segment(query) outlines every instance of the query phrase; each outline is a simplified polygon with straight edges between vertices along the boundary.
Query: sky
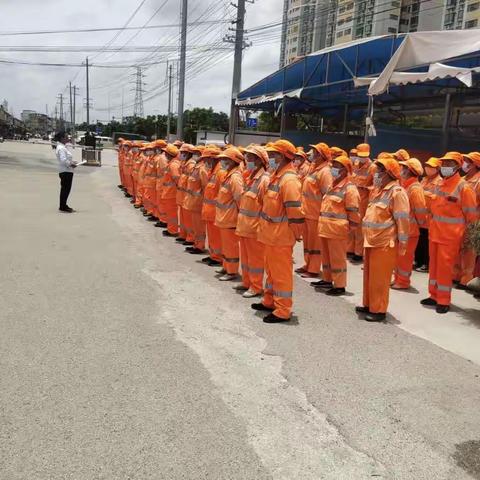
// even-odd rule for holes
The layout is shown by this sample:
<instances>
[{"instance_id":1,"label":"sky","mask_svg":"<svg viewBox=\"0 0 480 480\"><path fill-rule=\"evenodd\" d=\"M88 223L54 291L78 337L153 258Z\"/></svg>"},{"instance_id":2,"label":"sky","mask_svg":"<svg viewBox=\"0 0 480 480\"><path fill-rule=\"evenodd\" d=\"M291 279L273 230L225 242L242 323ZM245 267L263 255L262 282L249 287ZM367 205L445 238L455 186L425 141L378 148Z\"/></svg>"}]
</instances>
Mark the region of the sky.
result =
<instances>
[{"instance_id":1,"label":"sky","mask_svg":"<svg viewBox=\"0 0 480 480\"><path fill-rule=\"evenodd\" d=\"M83 0L79 1L49 0L0 0L0 60L52 63L82 63L87 55L85 51L65 52L24 52L5 51L6 47L32 46L36 47L67 46L80 50L88 46L124 47L121 52L88 52L90 63L134 65L139 63L161 63L144 67L144 115L167 113L168 91L166 84L167 60L178 60L179 17L181 0ZM229 111L233 70L233 45L219 41L235 26L229 23L237 13L228 0L189 0L188 22L210 22L190 26L188 31L187 72L185 108L212 107L215 111ZM78 122L85 120L85 67L51 67L0 63L0 102L6 99L17 117L25 109L52 114L59 105L58 95L63 92L69 104L68 81L78 86L76 117ZM133 114L135 71L134 67L118 69L92 67L90 71L91 121L107 121L113 117L120 118L123 112L125 116ZM278 68L280 49L280 27L265 33L252 33L249 39L253 44L244 51L242 88L246 88ZM281 21L283 0L256 0L253 4L247 3L246 29ZM5 33L46 30L116 27L124 26L140 4L141 7L129 23L129 27L164 25L176 25L169 28L134 30L99 32L38 35L1 35ZM156 52L124 52L131 46L156 47ZM177 103L174 93L174 110Z\"/></svg>"}]
</instances>

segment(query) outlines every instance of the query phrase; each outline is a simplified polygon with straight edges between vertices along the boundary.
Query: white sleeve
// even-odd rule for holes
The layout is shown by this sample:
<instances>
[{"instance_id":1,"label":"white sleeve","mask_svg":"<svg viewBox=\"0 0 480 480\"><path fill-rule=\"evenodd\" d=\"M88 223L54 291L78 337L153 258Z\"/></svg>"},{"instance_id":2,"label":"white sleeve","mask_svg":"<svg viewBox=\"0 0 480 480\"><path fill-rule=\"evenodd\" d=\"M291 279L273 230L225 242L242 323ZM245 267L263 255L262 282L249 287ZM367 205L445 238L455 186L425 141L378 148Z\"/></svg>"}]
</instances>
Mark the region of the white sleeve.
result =
<instances>
[{"instance_id":1,"label":"white sleeve","mask_svg":"<svg viewBox=\"0 0 480 480\"><path fill-rule=\"evenodd\" d=\"M67 153L66 149L62 148L59 148L58 153L57 151L58 159L60 164L65 166L69 166Z\"/></svg>"}]
</instances>

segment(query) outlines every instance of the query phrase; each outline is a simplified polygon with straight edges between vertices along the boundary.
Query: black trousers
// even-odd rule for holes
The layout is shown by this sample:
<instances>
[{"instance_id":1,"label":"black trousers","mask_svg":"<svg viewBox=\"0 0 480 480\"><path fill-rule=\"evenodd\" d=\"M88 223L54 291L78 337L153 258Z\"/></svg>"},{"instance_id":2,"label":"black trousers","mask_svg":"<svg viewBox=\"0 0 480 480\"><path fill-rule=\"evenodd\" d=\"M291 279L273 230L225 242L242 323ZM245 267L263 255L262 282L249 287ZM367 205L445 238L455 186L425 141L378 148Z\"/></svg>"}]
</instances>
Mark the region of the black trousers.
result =
<instances>
[{"instance_id":1,"label":"black trousers","mask_svg":"<svg viewBox=\"0 0 480 480\"><path fill-rule=\"evenodd\" d=\"M420 228L420 235L415 254L415 262L417 266L422 266L424 265L428 267L429 263L429 230L424 228Z\"/></svg>"},{"instance_id":2,"label":"black trousers","mask_svg":"<svg viewBox=\"0 0 480 480\"><path fill-rule=\"evenodd\" d=\"M60 190L60 202L59 209L67 209L67 201L71 190L73 178L73 172L63 172L59 174L61 187Z\"/></svg>"}]
</instances>

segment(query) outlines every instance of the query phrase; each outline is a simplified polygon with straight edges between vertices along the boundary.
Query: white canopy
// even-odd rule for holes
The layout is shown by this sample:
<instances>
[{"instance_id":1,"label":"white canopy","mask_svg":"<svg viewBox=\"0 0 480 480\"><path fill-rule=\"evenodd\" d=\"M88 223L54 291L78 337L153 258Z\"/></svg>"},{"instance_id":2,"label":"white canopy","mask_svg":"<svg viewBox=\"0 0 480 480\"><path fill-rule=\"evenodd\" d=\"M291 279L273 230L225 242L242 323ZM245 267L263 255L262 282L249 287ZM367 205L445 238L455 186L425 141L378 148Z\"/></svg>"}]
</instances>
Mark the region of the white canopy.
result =
<instances>
[{"instance_id":1,"label":"white canopy","mask_svg":"<svg viewBox=\"0 0 480 480\"><path fill-rule=\"evenodd\" d=\"M256 105L283 99L284 98L299 98L302 92L302 88L286 92L287 93L279 92L274 94L258 96L236 101L236 105L245 106Z\"/></svg>"},{"instance_id":2,"label":"white canopy","mask_svg":"<svg viewBox=\"0 0 480 480\"><path fill-rule=\"evenodd\" d=\"M423 65L430 65L460 56L475 52L480 50L480 35L478 30L474 29L470 30L460 30L442 31L420 32L410 33L406 35L404 40L378 78L371 83L368 91L369 95L378 95L386 91L396 70L403 70Z\"/></svg>"}]
</instances>

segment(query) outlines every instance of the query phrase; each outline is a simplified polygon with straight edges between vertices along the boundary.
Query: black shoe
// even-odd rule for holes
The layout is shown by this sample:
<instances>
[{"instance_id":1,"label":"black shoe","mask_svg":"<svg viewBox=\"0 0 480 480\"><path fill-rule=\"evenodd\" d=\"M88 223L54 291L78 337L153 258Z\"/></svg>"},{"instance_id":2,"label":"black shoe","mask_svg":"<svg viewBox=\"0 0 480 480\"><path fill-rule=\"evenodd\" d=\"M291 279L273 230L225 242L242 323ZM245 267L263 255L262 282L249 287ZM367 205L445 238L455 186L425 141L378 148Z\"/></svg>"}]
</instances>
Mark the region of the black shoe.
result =
<instances>
[{"instance_id":1,"label":"black shoe","mask_svg":"<svg viewBox=\"0 0 480 480\"><path fill-rule=\"evenodd\" d=\"M120 184L116 186L120 189L123 189L124 188L123 185Z\"/></svg>"},{"instance_id":2,"label":"black shoe","mask_svg":"<svg viewBox=\"0 0 480 480\"><path fill-rule=\"evenodd\" d=\"M468 290L468 287L466 285L459 283L455 286L455 289L460 290Z\"/></svg>"},{"instance_id":3,"label":"black shoe","mask_svg":"<svg viewBox=\"0 0 480 480\"><path fill-rule=\"evenodd\" d=\"M421 304L425 306L437 306L437 301L430 297L428 298L426 298L420 301Z\"/></svg>"},{"instance_id":4,"label":"black shoe","mask_svg":"<svg viewBox=\"0 0 480 480\"><path fill-rule=\"evenodd\" d=\"M195 247L194 248L187 251L191 254L197 255L199 254L203 254L206 253L202 250Z\"/></svg>"},{"instance_id":5,"label":"black shoe","mask_svg":"<svg viewBox=\"0 0 480 480\"><path fill-rule=\"evenodd\" d=\"M443 305L437 304L436 309L436 313L440 314L444 314L450 311L450 306L448 305Z\"/></svg>"},{"instance_id":6,"label":"black shoe","mask_svg":"<svg viewBox=\"0 0 480 480\"><path fill-rule=\"evenodd\" d=\"M127 192L126 192L124 193L125 197L130 198L133 196Z\"/></svg>"},{"instance_id":7,"label":"black shoe","mask_svg":"<svg viewBox=\"0 0 480 480\"><path fill-rule=\"evenodd\" d=\"M143 212L143 216L145 217L149 217L151 215L147 212Z\"/></svg>"},{"instance_id":8,"label":"black shoe","mask_svg":"<svg viewBox=\"0 0 480 480\"><path fill-rule=\"evenodd\" d=\"M219 261L213 259L209 259L211 260L206 264L209 266L213 267L220 266L222 263Z\"/></svg>"},{"instance_id":9,"label":"black shoe","mask_svg":"<svg viewBox=\"0 0 480 480\"><path fill-rule=\"evenodd\" d=\"M143 214L147 214L148 216L148 213L146 209L144 208L146 207L141 207L141 211Z\"/></svg>"},{"instance_id":10,"label":"black shoe","mask_svg":"<svg viewBox=\"0 0 480 480\"><path fill-rule=\"evenodd\" d=\"M369 322L383 322L386 318L386 314L384 313L369 313L365 316L365 320Z\"/></svg>"},{"instance_id":11,"label":"black shoe","mask_svg":"<svg viewBox=\"0 0 480 480\"><path fill-rule=\"evenodd\" d=\"M173 234L171 233L167 230L166 230L162 232L162 235L166 237L177 237L177 234Z\"/></svg>"},{"instance_id":12,"label":"black shoe","mask_svg":"<svg viewBox=\"0 0 480 480\"><path fill-rule=\"evenodd\" d=\"M322 280L314 282L311 282L311 286L315 287L316 288L327 288L329 289L333 287L333 283Z\"/></svg>"},{"instance_id":13,"label":"black shoe","mask_svg":"<svg viewBox=\"0 0 480 480\"><path fill-rule=\"evenodd\" d=\"M194 242L192 242L185 240L183 243L183 245L188 246L193 246L194 244Z\"/></svg>"},{"instance_id":14,"label":"black shoe","mask_svg":"<svg viewBox=\"0 0 480 480\"><path fill-rule=\"evenodd\" d=\"M331 288L325 292L326 295L331 296L337 296L344 295L346 292L345 288Z\"/></svg>"},{"instance_id":15,"label":"black shoe","mask_svg":"<svg viewBox=\"0 0 480 480\"><path fill-rule=\"evenodd\" d=\"M165 228L162 223L163 222L156 222L154 225L155 227L160 228L160 227Z\"/></svg>"},{"instance_id":16,"label":"black shoe","mask_svg":"<svg viewBox=\"0 0 480 480\"><path fill-rule=\"evenodd\" d=\"M140 209L142 207L139 205L134 204L134 208L136 209Z\"/></svg>"},{"instance_id":17,"label":"black shoe","mask_svg":"<svg viewBox=\"0 0 480 480\"><path fill-rule=\"evenodd\" d=\"M356 306L355 308L355 312L358 313L365 314L370 314L369 307L363 306Z\"/></svg>"},{"instance_id":18,"label":"black shoe","mask_svg":"<svg viewBox=\"0 0 480 480\"><path fill-rule=\"evenodd\" d=\"M255 303L251 305L251 308L257 311L262 311L273 312L274 308L263 305L263 303Z\"/></svg>"},{"instance_id":19,"label":"black shoe","mask_svg":"<svg viewBox=\"0 0 480 480\"><path fill-rule=\"evenodd\" d=\"M289 322L291 320L278 317L272 313L271 313L269 314L263 318L263 322L266 323L272 324L277 323Z\"/></svg>"},{"instance_id":20,"label":"black shoe","mask_svg":"<svg viewBox=\"0 0 480 480\"><path fill-rule=\"evenodd\" d=\"M151 222L156 222L158 220L157 217L156 217L152 215L151 214L147 220Z\"/></svg>"},{"instance_id":21,"label":"black shoe","mask_svg":"<svg viewBox=\"0 0 480 480\"><path fill-rule=\"evenodd\" d=\"M349 259L353 257L355 255L354 252L347 252L347 258Z\"/></svg>"},{"instance_id":22,"label":"black shoe","mask_svg":"<svg viewBox=\"0 0 480 480\"><path fill-rule=\"evenodd\" d=\"M415 267L415 271L422 273L428 273L429 269L428 266L424 265L421 266L416 268Z\"/></svg>"},{"instance_id":23,"label":"black shoe","mask_svg":"<svg viewBox=\"0 0 480 480\"><path fill-rule=\"evenodd\" d=\"M210 263L210 261L214 260L210 257L204 257L201 261L201 262L206 264Z\"/></svg>"},{"instance_id":24,"label":"black shoe","mask_svg":"<svg viewBox=\"0 0 480 480\"><path fill-rule=\"evenodd\" d=\"M59 208L59 212L64 213L72 213L75 211L69 207L64 207L66 208Z\"/></svg>"},{"instance_id":25,"label":"black shoe","mask_svg":"<svg viewBox=\"0 0 480 480\"><path fill-rule=\"evenodd\" d=\"M351 260L354 262L362 262L363 260L363 256L358 255L354 254L353 256L352 254Z\"/></svg>"},{"instance_id":26,"label":"black shoe","mask_svg":"<svg viewBox=\"0 0 480 480\"><path fill-rule=\"evenodd\" d=\"M176 242L184 244L182 243L186 241L184 238L179 237L176 239Z\"/></svg>"}]
</instances>

